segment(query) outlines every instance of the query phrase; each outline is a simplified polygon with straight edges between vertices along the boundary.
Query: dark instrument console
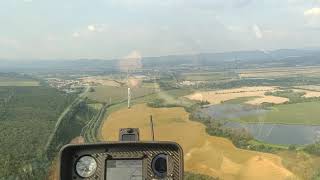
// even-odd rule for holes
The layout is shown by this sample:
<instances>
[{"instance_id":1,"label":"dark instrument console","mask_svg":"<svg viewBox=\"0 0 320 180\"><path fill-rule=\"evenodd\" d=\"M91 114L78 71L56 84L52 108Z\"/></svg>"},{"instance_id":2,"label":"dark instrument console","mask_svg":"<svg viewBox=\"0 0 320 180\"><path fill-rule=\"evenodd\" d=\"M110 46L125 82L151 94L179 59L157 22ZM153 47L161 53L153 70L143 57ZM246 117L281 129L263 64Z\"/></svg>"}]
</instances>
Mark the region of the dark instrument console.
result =
<instances>
[{"instance_id":1,"label":"dark instrument console","mask_svg":"<svg viewBox=\"0 0 320 180\"><path fill-rule=\"evenodd\" d=\"M110 142L94 144L74 145L68 145L63 148L60 153L60 180L82 180L86 179L91 180L168 180L182 180L184 172L183 165L183 151L177 143L169 142L158 142L154 141L146 142L135 141L140 138L131 136L135 133L138 137L139 133L138 129L127 129L128 133L126 134L126 129L121 129L119 134L120 140L119 142Z\"/></svg>"}]
</instances>

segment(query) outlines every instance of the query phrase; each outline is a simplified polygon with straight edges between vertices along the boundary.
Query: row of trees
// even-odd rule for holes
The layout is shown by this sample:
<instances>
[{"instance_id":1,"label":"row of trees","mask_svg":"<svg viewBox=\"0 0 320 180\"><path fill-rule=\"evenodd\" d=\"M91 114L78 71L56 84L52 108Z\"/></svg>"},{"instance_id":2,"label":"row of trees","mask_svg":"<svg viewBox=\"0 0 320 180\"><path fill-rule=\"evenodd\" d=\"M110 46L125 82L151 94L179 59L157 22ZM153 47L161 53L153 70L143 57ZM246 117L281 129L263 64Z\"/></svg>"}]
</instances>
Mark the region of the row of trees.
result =
<instances>
[{"instance_id":1,"label":"row of trees","mask_svg":"<svg viewBox=\"0 0 320 180\"><path fill-rule=\"evenodd\" d=\"M244 79L235 79L231 81L223 82L218 82L210 81L197 84L198 88L202 88L209 89L207 88L218 89L225 89L241 87L246 86L280 86L285 87L296 86L307 85L316 84L320 84L320 78L318 77L305 77L302 76L298 77L282 77L271 79L252 79L248 78Z\"/></svg>"}]
</instances>

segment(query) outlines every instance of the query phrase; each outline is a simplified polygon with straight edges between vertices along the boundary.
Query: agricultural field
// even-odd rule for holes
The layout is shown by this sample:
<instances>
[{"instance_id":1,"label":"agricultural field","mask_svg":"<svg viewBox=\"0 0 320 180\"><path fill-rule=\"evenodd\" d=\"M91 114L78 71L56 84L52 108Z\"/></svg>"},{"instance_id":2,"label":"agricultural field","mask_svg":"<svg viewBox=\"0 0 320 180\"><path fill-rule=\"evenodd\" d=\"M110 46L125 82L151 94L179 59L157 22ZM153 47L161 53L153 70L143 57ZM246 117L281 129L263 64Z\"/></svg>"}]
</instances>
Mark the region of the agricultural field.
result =
<instances>
[{"instance_id":1,"label":"agricultural field","mask_svg":"<svg viewBox=\"0 0 320 180\"><path fill-rule=\"evenodd\" d=\"M209 101L211 105L228 104L240 104L244 107L248 106L249 110L253 108L257 110L260 109L263 113L243 115L225 119L220 120L226 120L249 123L253 123L257 122L262 123L289 124L295 124L318 125L320 124L320 119L317 111L320 109L320 101L316 99L307 100L310 98L318 98L320 95L318 91L299 89L289 89L283 90L278 87L266 86L262 87L248 87L202 92L196 92L190 95L184 96L192 100ZM266 109L260 106L265 103L274 104ZM231 108L233 113L237 114L238 113L243 114L248 108L243 108L243 113L238 112L234 112L235 110ZM228 109L226 106L222 109Z\"/></svg>"},{"instance_id":2,"label":"agricultural field","mask_svg":"<svg viewBox=\"0 0 320 180\"><path fill-rule=\"evenodd\" d=\"M315 91L320 91L320 85L306 85L302 86L295 86L294 88L302 89L306 90Z\"/></svg>"},{"instance_id":3,"label":"agricultural field","mask_svg":"<svg viewBox=\"0 0 320 180\"><path fill-rule=\"evenodd\" d=\"M127 100L127 98L128 88L126 87L104 86L96 86L98 87L93 87L94 90L91 92L87 92L85 96L87 96L89 99L100 102L115 103L119 103L119 102ZM151 88L139 87L133 87L135 88L131 88L131 92L132 96L133 99L139 97L154 93L155 90Z\"/></svg>"},{"instance_id":4,"label":"agricultural field","mask_svg":"<svg viewBox=\"0 0 320 180\"><path fill-rule=\"evenodd\" d=\"M312 97L320 97L320 91L316 90L312 90L300 89L293 89L293 91L297 92L301 92L305 94L301 97L309 98Z\"/></svg>"},{"instance_id":5,"label":"agricultural field","mask_svg":"<svg viewBox=\"0 0 320 180\"><path fill-rule=\"evenodd\" d=\"M300 76L311 77L316 77L320 75L320 67L318 66L312 66L310 67L297 67L277 68L265 68L255 69L241 70L239 73L239 77L244 78L269 78L288 77Z\"/></svg>"},{"instance_id":6,"label":"agricultural field","mask_svg":"<svg viewBox=\"0 0 320 180\"><path fill-rule=\"evenodd\" d=\"M149 82L145 83L144 84L143 82L142 87L146 88L150 88L159 89L160 88L159 85L160 84Z\"/></svg>"},{"instance_id":7,"label":"agricultural field","mask_svg":"<svg viewBox=\"0 0 320 180\"><path fill-rule=\"evenodd\" d=\"M86 77L80 78L81 81L85 83L91 84L95 84L107 86L119 87L125 82L122 82L110 79L108 76L88 76L90 77Z\"/></svg>"},{"instance_id":8,"label":"agricultural field","mask_svg":"<svg viewBox=\"0 0 320 180\"><path fill-rule=\"evenodd\" d=\"M40 82L35 80L19 77L11 77L1 76L0 74L0 87L3 86L39 86Z\"/></svg>"},{"instance_id":9,"label":"agricultural field","mask_svg":"<svg viewBox=\"0 0 320 180\"><path fill-rule=\"evenodd\" d=\"M272 92L278 90L278 87L272 86L259 86L255 87L246 87L230 89L220 90L210 91L200 92L196 92L190 95L184 97L191 99L191 100L206 101L210 102L210 104L219 104L229 100L247 97L252 99L248 101L245 103L256 105L262 104L263 102L270 103L280 104L289 101L289 99L282 97L267 95L264 94L267 92ZM252 98L255 97L257 98Z\"/></svg>"},{"instance_id":10,"label":"agricultural field","mask_svg":"<svg viewBox=\"0 0 320 180\"><path fill-rule=\"evenodd\" d=\"M237 149L229 140L222 138L215 137L207 135L204 124L190 121L188 117L188 113L182 108L152 108L148 107L144 104L138 104L129 109L125 108L115 111L109 115L102 125L101 134L103 140L118 140L118 129L122 127L135 127L140 128L140 136L142 140L150 140L149 116L153 114L155 125L155 134L156 140L166 140L178 142L183 147L185 156L185 167L186 171L195 172L225 179L281 179L292 178L295 176L283 166L281 157L275 155Z\"/></svg>"},{"instance_id":11,"label":"agricultural field","mask_svg":"<svg viewBox=\"0 0 320 180\"><path fill-rule=\"evenodd\" d=\"M187 81L214 81L225 80L234 78L238 78L238 76L237 75L233 73L223 72L193 72L189 73L182 73L180 78Z\"/></svg>"}]
</instances>

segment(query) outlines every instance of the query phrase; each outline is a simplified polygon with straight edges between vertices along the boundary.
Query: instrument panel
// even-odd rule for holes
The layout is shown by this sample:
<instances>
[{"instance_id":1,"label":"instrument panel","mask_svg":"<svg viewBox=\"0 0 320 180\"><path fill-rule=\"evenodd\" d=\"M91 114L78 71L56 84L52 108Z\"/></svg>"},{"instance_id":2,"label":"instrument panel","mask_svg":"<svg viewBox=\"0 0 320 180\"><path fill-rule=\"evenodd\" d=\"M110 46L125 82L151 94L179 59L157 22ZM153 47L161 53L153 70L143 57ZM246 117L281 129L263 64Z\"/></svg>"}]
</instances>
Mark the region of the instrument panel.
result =
<instances>
[{"instance_id":1,"label":"instrument panel","mask_svg":"<svg viewBox=\"0 0 320 180\"><path fill-rule=\"evenodd\" d=\"M60 180L82 180L86 179L91 180L156 180L183 180L183 152L181 147L177 143L169 142L157 142L153 141L149 142L143 142L137 141L135 142L111 142L96 144L74 145L68 145L63 148L60 153Z\"/></svg>"}]
</instances>

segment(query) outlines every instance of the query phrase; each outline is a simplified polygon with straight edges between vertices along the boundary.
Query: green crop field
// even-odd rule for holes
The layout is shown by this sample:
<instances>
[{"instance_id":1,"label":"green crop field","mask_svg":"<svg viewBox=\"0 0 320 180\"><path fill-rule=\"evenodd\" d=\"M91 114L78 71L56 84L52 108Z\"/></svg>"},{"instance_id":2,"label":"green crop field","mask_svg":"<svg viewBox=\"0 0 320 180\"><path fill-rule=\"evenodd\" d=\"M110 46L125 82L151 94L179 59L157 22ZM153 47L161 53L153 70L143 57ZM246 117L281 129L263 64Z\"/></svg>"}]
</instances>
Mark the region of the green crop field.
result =
<instances>
[{"instance_id":1,"label":"green crop field","mask_svg":"<svg viewBox=\"0 0 320 180\"><path fill-rule=\"evenodd\" d=\"M243 116L239 118L230 119L230 120L244 122L263 122L268 123L291 124L304 124L319 125L320 123L319 108L320 110L320 102L303 102L305 103L287 104L278 105L271 107L271 110L263 114L248 116Z\"/></svg>"},{"instance_id":2,"label":"green crop field","mask_svg":"<svg viewBox=\"0 0 320 180\"><path fill-rule=\"evenodd\" d=\"M89 99L100 102L105 102L109 103L109 102L113 103L117 103L123 101L127 99L127 95L128 91L127 87L122 87L104 86L96 86L98 87L94 87L94 91L92 92L88 92L86 95ZM154 89L150 88L141 87L131 88L132 99L150 94L154 93Z\"/></svg>"},{"instance_id":3,"label":"green crop field","mask_svg":"<svg viewBox=\"0 0 320 180\"><path fill-rule=\"evenodd\" d=\"M223 102L223 104L241 104L254 99L259 97L255 96L251 96L253 97L242 97L229 100Z\"/></svg>"},{"instance_id":4,"label":"green crop field","mask_svg":"<svg viewBox=\"0 0 320 180\"><path fill-rule=\"evenodd\" d=\"M182 76L184 80L197 81L210 81L221 80L230 79L236 77L235 75L230 73L213 72L201 73L203 72L200 72L196 73L183 73Z\"/></svg>"},{"instance_id":5,"label":"green crop field","mask_svg":"<svg viewBox=\"0 0 320 180\"><path fill-rule=\"evenodd\" d=\"M6 81L8 82L4 81L0 81L0 86L39 86L39 82L35 81L16 81L10 82Z\"/></svg>"},{"instance_id":6,"label":"green crop field","mask_svg":"<svg viewBox=\"0 0 320 180\"><path fill-rule=\"evenodd\" d=\"M14 77L2 76L0 74L0 86L39 86L39 81L34 80L25 78L18 77Z\"/></svg>"}]
</instances>

